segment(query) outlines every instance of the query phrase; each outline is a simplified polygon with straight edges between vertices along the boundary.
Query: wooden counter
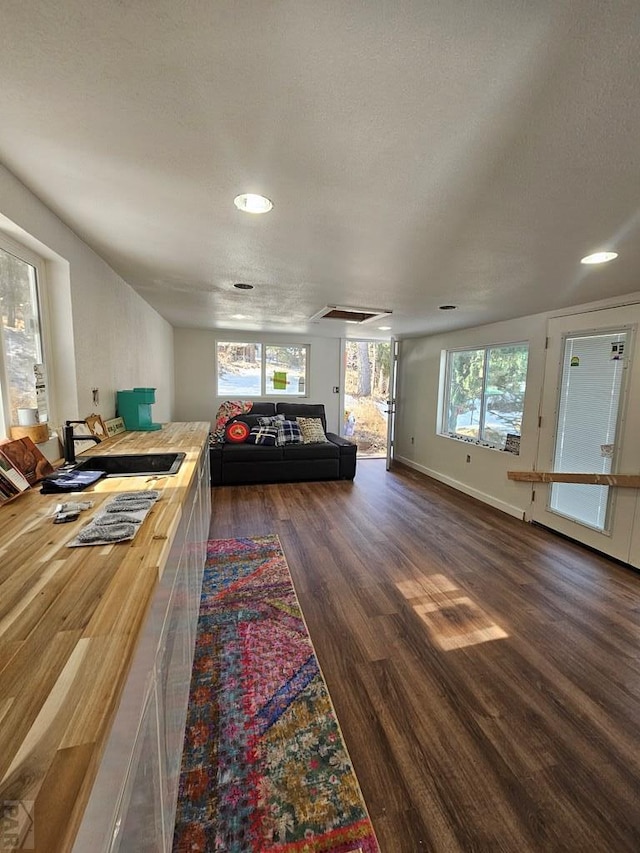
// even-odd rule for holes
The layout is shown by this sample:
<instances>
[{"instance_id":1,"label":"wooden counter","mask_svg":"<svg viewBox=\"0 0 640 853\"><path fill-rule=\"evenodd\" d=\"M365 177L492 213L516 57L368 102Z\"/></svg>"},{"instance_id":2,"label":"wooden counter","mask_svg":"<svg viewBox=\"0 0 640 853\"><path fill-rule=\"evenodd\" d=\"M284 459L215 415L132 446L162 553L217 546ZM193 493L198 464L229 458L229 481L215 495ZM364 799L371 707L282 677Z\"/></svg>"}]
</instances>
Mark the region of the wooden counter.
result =
<instances>
[{"instance_id":1,"label":"wooden counter","mask_svg":"<svg viewBox=\"0 0 640 853\"><path fill-rule=\"evenodd\" d=\"M19 826L21 848L60 852L70 850L78 836L91 840L92 850L121 849L115 841L123 816L126 777L132 761L139 723L137 705L149 702L150 690L161 705L161 687L154 685L163 666L163 689L168 692L175 638L166 639L167 630L187 637L182 653L182 683L195 636L194 621L210 512L208 473L208 423L166 424L160 431L119 434L82 455L178 451L187 453L180 470L173 476L109 478L82 492L78 499L94 500L94 508L82 512L77 522L53 525L52 510L65 496L40 494L37 488L0 508L0 802L4 807L4 819L0 829L0 849L9 849L10 835ZM155 488L162 493L133 541L114 545L73 548L65 547L105 501L122 491ZM185 626L169 624L172 596L180 581L191 591L187 598L176 596L176 620L188 604ZM171 799L176 781L164 795L164 848L169 849ZM162 636L166 661L157 652L158 638ZM91 794L96 778L102 779L100 792ZM113 791L114 802L104 802L106 791ZM174 748L179 734L169 732ZM175 755L161 761L175 764Z\"/></svg>"}]
</instances>

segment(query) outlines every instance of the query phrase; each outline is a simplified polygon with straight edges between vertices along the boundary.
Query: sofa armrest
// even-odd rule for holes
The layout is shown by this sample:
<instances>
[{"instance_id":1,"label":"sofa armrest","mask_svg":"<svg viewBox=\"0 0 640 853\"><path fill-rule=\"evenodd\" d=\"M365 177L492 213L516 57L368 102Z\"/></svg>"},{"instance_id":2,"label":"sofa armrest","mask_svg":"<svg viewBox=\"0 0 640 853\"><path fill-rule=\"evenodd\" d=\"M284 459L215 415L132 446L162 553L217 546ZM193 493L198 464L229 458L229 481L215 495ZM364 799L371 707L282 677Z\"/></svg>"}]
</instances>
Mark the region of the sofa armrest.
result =
<instances>
[{"instance_id":1,"label":"sofa armrest","mask_svg":"<svg viewBox=\"0 0 640 853\"><path fill-rule=\"evenodd\" d=\"M219 485L223 482L222 459L222 444L217 444L209 446L210 461L211 483L213 485Z\"/></svg>"},{"instance_id":2,"label":"sofa armrest","mask_svg":"<svg viewBox=\"0 0 640 853\"><path fill-rule=\"evenodd\" d=\"M331 432L327 432L326 437L333 443L342 448L356 447L355 443L348 440L343 437Z\"/></svg>"},{"instance_id":3,"label":"sofa armrest","mask_svg":"<svg viewBox=\"0 0 640 853\"><path fill-rule=\"evenodd\" d=\"M339 478L352 480L355 476L356 468L356 459L357 445L354 443L334 433L326 433L327 440L339 447Z\"/></svg>"}]
</instances>

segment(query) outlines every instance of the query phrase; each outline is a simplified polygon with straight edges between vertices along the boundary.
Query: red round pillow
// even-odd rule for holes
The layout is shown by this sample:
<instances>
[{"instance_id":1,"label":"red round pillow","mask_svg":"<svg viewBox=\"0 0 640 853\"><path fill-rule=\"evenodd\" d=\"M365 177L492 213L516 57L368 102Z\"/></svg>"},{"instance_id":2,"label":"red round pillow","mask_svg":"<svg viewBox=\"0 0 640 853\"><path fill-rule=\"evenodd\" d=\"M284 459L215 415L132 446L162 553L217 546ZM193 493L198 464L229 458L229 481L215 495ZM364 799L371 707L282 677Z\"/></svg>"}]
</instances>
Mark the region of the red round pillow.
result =
<instances>
[{"instance_id":1,"label":"red round pillow","mask_svg":"<svg viewBox=\"0 0 640 853\"><path fill-rule=\"evenodd\" d=\"M245 442L250 433L250 430L247 424L242 421L232 421L225 427L225 440L229 442L238 443Z\"/></svg>"}]
</instances>

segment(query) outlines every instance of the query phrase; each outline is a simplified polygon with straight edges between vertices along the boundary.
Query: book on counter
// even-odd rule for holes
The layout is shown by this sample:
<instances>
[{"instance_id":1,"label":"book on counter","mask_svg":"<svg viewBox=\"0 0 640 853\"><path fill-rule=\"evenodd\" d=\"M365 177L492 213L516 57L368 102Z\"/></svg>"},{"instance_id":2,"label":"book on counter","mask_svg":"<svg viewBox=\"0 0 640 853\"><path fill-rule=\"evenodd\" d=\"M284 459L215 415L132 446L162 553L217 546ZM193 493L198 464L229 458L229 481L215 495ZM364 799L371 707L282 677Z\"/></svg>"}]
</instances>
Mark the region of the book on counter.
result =
<instances>
[{"instance_id":1,"label":"book on counter","mask_svg":"<svg viewBox=\"0 0 640 853\"><path fill-rule=\"evenodd\" d=\"M30 484L26 478L0 450L0 504L15 497L30 488Z\"/></svg>"},{"instance_id":2,"label":"book on counter","mask_svg":"<svg viewBox=\"0 0 640 853\"><path fill-rule=\"evenodd\" d=\"M32 486L39 482L42 478L52 473L54 469L52 465L28 436L22 438L0 443L0 453L9 460L13 467L19 471L28 482Z\"/></svg>"}]
</instances>

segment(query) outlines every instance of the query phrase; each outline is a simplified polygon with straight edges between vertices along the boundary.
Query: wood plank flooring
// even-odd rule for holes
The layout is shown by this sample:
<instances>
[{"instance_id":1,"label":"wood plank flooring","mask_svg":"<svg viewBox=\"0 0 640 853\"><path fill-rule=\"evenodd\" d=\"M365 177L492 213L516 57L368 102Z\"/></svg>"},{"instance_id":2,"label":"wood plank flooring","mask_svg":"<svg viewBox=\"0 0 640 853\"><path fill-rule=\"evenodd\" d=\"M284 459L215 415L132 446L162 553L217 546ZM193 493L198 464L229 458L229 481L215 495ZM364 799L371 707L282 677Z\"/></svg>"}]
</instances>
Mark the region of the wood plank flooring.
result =
<instances>
[{"instance_id":1,"label":"wood plank flooring","mask_svg":"<svg viewBox=\"0 0 640 853\"><path fill-rule=\"evenodd\" d=\"M478 851L574 851L581 853L640 851L640 574L541 529L525 524L406 468L386 472L383 460L361 460L355 481L215 488L213 495L211 538L279 534L310 631L383 853Z\"/></svg>"}]
</instances>

